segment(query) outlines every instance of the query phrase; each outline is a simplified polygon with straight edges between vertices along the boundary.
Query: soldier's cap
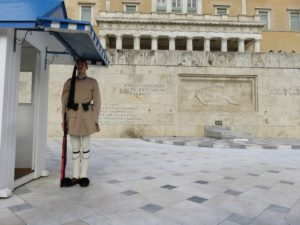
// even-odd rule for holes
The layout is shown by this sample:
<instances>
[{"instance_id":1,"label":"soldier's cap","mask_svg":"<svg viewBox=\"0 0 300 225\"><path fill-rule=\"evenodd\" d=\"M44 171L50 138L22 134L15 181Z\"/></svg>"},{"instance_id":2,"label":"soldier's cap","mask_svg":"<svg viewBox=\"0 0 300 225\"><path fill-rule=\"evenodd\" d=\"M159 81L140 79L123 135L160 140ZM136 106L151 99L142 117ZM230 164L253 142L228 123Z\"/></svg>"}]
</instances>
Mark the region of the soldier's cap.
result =
<instances>
[{"instance_id":1,"label":"soldier's cap","mask_svg":"<svg viewBox=\"0 0 300 225\"><path fill-rule=\"evenodd\" d=\"M82 58L78 58L78 60L77 58L75 62L76 64L80 62L86 63L85 64L87 68L88 66L88 64L86 60Z\"/></svg>"}]
</instances>

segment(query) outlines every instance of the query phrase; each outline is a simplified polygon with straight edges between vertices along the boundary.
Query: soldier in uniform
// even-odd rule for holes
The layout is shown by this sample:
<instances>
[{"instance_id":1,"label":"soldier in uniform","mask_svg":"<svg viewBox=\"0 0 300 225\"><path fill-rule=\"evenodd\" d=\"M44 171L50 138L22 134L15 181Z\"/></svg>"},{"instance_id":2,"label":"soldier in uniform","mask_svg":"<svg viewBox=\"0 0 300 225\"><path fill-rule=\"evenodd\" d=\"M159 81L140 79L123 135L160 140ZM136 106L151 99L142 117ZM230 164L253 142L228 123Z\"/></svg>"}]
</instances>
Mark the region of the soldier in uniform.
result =
<instances>
[{"instance_id":1,"label":"soldier in uniform","mask_svg":"<svg viewBox=\"0 0 300 225\"><path fill-rule=\"evenodd\" d=\"M62 109L63 119L66 112L66 118L68 133L70 136L73 153L73 177L70 186L78 184L82 187L87 187L89 184L89 180L87 176L90 154L90 135L100 131L98 121L101 104L100 92L98 84L96 80L87 76L86 72L88 68L87 62L83 59L78 59L76 63L73 74L74 77L67 80L64 85L62 95ZM75 77L76 69L78 72L76 78ZM79 172L81 167L81 173ZM72 80L73 79L73 86L72 84Z\"/></svg>"}]
</instances>

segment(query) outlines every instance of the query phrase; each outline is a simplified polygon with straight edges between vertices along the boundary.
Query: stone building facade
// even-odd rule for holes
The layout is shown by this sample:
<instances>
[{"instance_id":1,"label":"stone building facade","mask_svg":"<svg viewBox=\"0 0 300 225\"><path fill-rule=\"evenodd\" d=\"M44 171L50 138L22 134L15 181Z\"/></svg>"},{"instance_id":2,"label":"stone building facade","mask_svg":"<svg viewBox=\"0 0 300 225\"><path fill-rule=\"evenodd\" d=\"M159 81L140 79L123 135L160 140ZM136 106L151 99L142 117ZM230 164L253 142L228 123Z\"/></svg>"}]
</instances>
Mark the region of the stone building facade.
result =
<instances>
[{"instance_id":1,"label":"stone building facade","mask_svg":"<svg viewBox=\"0 0 300 225\"><path fill-rule=\"evenodd\" d=\"M257 137L300 137L300 108L299 104L300 96L300 56L296 53L300 52L300 20L298 16L300 11L300 2L296 0L287 0L283 2L278 0L118 0L65 0L72 19L80 19L86 11L96 29L102 44L107 50L111 63L109 68L89 67L88 74L97 79L101 87L102 99L102 109L100 119L102 130L96 137L182 136L203 136L205 125L214 125L216 121L222 121L223 125L229 126L236 130L248 131ZM52 137L61 137L60 122L60 98L63 82L71 76L72 67L51 66L50 79L48 135Z\"/></svg>"},{"instance_id":2,"label":"stone building facade","mask_svg":"<svg viewBox=\"0 0 300 225\"><path fill-rule=\"evenodd\" d=\"M135 50L107 50L111 63L108 68L101 68L94 66L89 67L88 74L97 79L101 88L102 106L100 118L101 132L96 134L95 137L129 137L152 136L203 136L205 125L214 125L216 121L222 121L223 125L232 127L234 130L251 132L254 137L300 137L300 54L292 54L250 53L185 51ZM52 66L50 79L48 136L53 137L61 136L60 121L60 98L63 82L71 75L72 67L60 66Z\"/></svg>"}]
</instances>

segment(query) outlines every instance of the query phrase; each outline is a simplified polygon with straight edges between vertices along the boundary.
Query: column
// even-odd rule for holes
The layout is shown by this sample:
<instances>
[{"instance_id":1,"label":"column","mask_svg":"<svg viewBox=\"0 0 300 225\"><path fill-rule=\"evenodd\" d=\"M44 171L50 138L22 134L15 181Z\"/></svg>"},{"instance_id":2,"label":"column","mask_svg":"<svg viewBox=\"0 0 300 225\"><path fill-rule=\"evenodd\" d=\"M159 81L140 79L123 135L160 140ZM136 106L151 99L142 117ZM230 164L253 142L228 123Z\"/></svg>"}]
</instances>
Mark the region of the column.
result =
<instances>
[{"instance_id":1,"label":"column","mask_svg":"<svg viewBox=\"0 0 300 225\"><path fill-rule=\"evenodd\" d=\"M134 50L140 50L140 35L134 35Z\"/></svg>"},{"instance_id":2,"label":"column","mask_svg":"<svg viewBox=\"0 0 300 225\"><path fill-rule=\"evenodd\" d=\"M242 15L246 15L247 13L247 0L241 0L242 2Z\"/></svg>"},{"instance_id":3,"label":"column","mask_svg":"<svg viewBox=\"0 0 300 225\"><path fill-rule=\"evenodd\" d=\"M118 34L120 35L116 35L116 49L122 49L122 35Z\"/></svg>"},{"instance_id":4,"label":"column","mask_svg":"<svg viewBox=\"0 0 300 225\"><path fill-rule=\"evenodd\" d=\"M103 48L106 49L106 35L100 35L100 42Z\"/></svg>"},{"instance_id":5,"label":"column","mask_svg":"<svg viewBox=\"0 0 300 225\"><path fill-rule=\"evenodd\" d=\"M182 13L187 13L187 7L188 3L187 5L187 0L181 0L182 7L181 5L182 9Z\"/></svg>"},{"instance_id":6,"label":"column","mask_svg":"<svg viewBox=\"0 0 300 225\"><path fill-rule=\"evenodd\" d=\"M169 36L169 50L173 50L172 51L176 49L175 46L175 36Z\"/></svg>"},{"instance_id":7,"label":"column","mask_svg":"<svg viewBox=\"0 0 300 225\"><path fill-rule=\"evenodd\" d=\"M238 41L238 52L243 52L241 53L245 52L245 46L244 42L245 44L245 39L239 38Z\"/></svg>"},{"instance_id":8,"label":"column","mask_svg":"<svg viewBox=\"0 0 300 225\"><path fill-rule=\"evenodd\" d=\"M152 0L152 12L156 12L157 10L157 0Z\"/></svg>"},{"instance_id":9,"label":"column","mask_svg":"<svg viewBox=\"0 0 300 225\"><path fill-rule=\"evenodd\" d=\"M228 39L226 38L222 38L221 41L221 51L223 52L227 52L228 50L227 43Z\"/></svg>"},{"instance_id":10,"label":"column","mask_svg":"<svg viewBox=\"0 0 300 225\"><path fill-rule=\"evenodd\" d=\"M187 37L187 46L186 44L187 48L186 50L189 51L193 51L193 38L191 37Z\"/></svg>"},{"instance_id":11,"label":"column","mask_svg":"<svg viewBox=\"0 0 300 225\"><path fill-rule=\"evenodd\" d=\"M197 3L197 13L199 14L203 14L202 4L202 0L198 0Z\"/></svg>"},{"instance_id":12,"label":"column","mask_svg":"<svg viewBox=\"0 0 300 225\"><path fill-rule=\"evenodd\" d=\"M204 40L204 51L210 51L210 38L209 37L205 37Z\"/></svg>"},{"instance_id":13,"label":"column","mask_svg":"<svg viewBox=\"0 0 300 225\"><path fill-rule=\"evenodd\" d=\"M106 11L110 11L111 7L111 3L110 0L106 0Z\"/></svg>"},{"instance_id":14,"label":"column","mask_svg":"<svg viewBox=\"0 0 300 225\"><path fill-rule=\"evenodd\" d=\"M168 12L172 12L172 0L166 0L166 10L167 14Z\"/></svg>"},{"instance_id":15,"label":"column","mask_svg":"<svg viewBox=\"0 0 300 225\"><path fill-rule=\"evenodd\" d=\"M261 46L260 41L261 43L260 39L255 39L254 46L254 52L257 53L261 52Z\"/></svg>"},{"instance_id":16,"label":"column","mask_svg":"<svg viewBox=\"0 0 300 225\"><path fill-rule=\"evenodd\" d=\"M157 50L158 48L158 41L157 43L158 36L157 35L153 35L152 37L151 35L151 50Z\"/></svg>"}]
</instances>

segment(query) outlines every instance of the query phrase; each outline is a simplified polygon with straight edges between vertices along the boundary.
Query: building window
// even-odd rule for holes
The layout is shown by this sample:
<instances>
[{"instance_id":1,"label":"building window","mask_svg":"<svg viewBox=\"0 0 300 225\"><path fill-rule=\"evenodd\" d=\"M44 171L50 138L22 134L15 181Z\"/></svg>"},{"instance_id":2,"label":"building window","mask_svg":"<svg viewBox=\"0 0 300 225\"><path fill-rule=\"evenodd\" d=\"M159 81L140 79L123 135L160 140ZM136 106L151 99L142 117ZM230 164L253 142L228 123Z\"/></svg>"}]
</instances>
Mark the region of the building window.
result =
<instances>
[{"instance_id":1,"label":"building window","mask_svg":"<svg viewBox=\"0 0 300 225\"><path fill-rule=\"evenodd\" d=\"M290 12L290 27L291 31L299 31L300 29L300 12Z\"/></svg>"},{"instance_id":2,"label":"building window","mask_svg":"<svg viewBox=\"0 0 300 225\"><path fill-rule=\"evenodd\" d=\"M86 6L82 5L81 8L80 15L81 13L81 20L86 21L92 22L92 6Z\"/></svg>"},{"instance_id":3,"label":"building window","mask_svg":"<svg viewBox=\"0 0 300 225\"><path fill-rule=\"evenodd\" d=\"M197 10L197 0L188 0L188 12L196 12Z\"/></svg>"},{"instance_id":4,"label":"building window","mask_svg":"<svg viewBox=\"0 0 300 225\"><path fill-rule=\"evenodd\" d=\"M229 6L215 6L215 14L218 15L228 15L229 13Z\"/></svg>"},{"instance_id":5,"label":"building window","mask_svg":"<svg viewBox=\"0 0 300 225\"><path fill-rule=\"evenodd\" d=\"M181 12L181 0L172 0L172 11L177 12Z\"/></svg>"},{"instance_id":6,"label":"building window","mask_svg":"<svg viewBox=\"0 0 300 225\"><path fill-rule=\"evenodd\" d=\"M269 20L270 22L269 17L269 10L258 10L257 13L260 17L260 20L265 23L265 25L263 29L266 30L270 29L270 25Z\"/></svg>"},{"instance_id":7,"label":"building window","mask_svg":"<svg viewBox=\"0 0 300 225\"><path fill-rule=\"evenodd\" d=\"M138 6L135 4L125 4L124 7L124 11L127 12L131 13L139 11L138 10Z\"/></svg>"},{"instance_id":8,"label":"building window","mask_svg":"<svg viewBox=\"0 0 300 225\"><path fill-rule=\"evenodd\" d=\"M166 0L157 0L157 11L166 11Z\"/></svg>"}]
</instances>

